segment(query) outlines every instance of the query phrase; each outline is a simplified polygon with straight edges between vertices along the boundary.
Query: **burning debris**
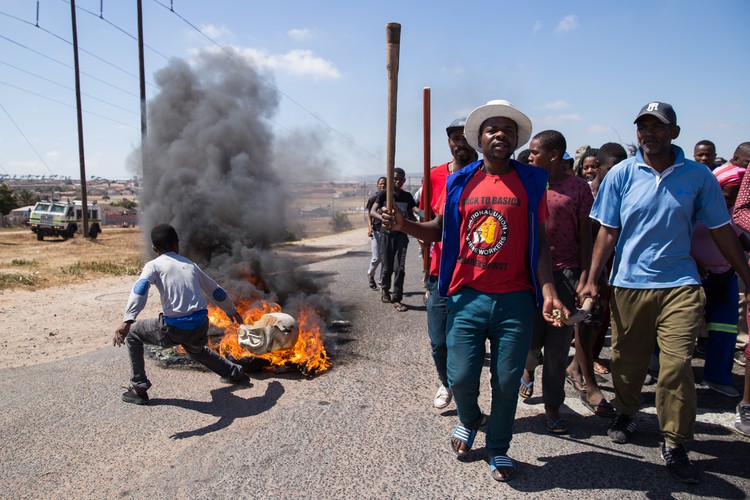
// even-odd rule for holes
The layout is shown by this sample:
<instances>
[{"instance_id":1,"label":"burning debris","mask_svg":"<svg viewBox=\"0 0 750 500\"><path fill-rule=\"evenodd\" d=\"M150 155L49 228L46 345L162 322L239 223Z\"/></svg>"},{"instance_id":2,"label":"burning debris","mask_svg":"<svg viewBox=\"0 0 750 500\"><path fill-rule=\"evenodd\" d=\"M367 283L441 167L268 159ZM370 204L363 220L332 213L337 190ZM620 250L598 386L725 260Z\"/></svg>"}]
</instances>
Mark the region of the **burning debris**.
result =
<instances>
[{"instance_id":1,"label":"burning debris","mask_svg":"<svg viewBox=\"0 0 750 500\"><path fill-rule=\"evenodd\" d=\"M293 348L298 339L298 331L294 318L286 313L277 312L265 314L256 322L252 325L241 325L238 332L238 345L256 355L263 354L278 350Z\"/></svg>"},{"instance_id":2,"label":"burning debris","mask_svg":"<svg viewBox=\"0 0 750 500\"><path fill-rule=\"evenodd\" d=\"M294 318L288 314L282 313L279 305L267 302L248 308L243 304L237 307L246 323L253 323L252 327L244 329L244 333L251 329L261 339L255 351L246 349L241 343L240 336L218 308L210 310L209 317L214 327L224 328L225 334L218 346L219 353L240 363L253 363L253 359L266 360L271 369L295 367L307 375L314 375L328 370L332 364L324 348L321 328L324 323L312 308L304 308L300 310L296 327L292 327L288 333L283 331L289 327L289 320L294 323ZM295 335L297 340L291 342Z\"/></svg>"},{"instance_id":3,"label":"burning debris","mask_svg":"<svg viewBox=\"0 0 750 500\"><path fill-rule=\"evenodd\" d=\"M321 291L326 284L315 279L296 262L273 252L272 244L283 241L287 234L286 213L289 197L282 179L299 177L303 171L314 171L321 151L317 149L306 150L292 161L278 160L289 156L275 154L285 138L278 139L273 132L272 118L278 110L280 95L267 76L262 76L238 54L202 52L191 65L176 58L154 75L160 91L149 103L149 134L145 143L141 202L142 208L141 226L147 228L159 223L170 223L181 235L180 250L218 280L232 296L245 299L244 309L238 308L246 323L262 329L272 325L254 325L265 314L282 313L296 321L298 337L295 343L274 331L262 338L249 337L248 327L243 329L246 346L258 341L260 348L249 351L240 346L236 329L211 312L211 324L224 337L212 347L240 362L249 358L261 359L273 366L295 366L308 375L326 371L332 365L324 349L320 326L335 315L333 302ZM131 159L141 158L140 151L136 151Z\"/></svg>"}]
</instances>

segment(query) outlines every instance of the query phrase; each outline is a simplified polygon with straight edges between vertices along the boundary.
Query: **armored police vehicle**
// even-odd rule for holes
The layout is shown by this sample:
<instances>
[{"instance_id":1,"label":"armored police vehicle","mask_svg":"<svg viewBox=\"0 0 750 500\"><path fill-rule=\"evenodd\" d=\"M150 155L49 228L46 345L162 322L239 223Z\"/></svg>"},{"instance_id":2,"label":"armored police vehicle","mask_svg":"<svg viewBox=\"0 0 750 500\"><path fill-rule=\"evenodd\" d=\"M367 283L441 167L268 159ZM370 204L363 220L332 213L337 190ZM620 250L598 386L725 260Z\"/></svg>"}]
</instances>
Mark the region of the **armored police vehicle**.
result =
<instances>
[{"instance_id":1,"label":"armored police vehicle","mask_svg":"<svg viewBox=\"0 0 750 500\"><path fill-rule=\"evenodd\" d=\"M43 240L45 236L56 236L65 239L72 238L82 225L82 201L69 202L55 201L40 201L35 206L30 215L28 224L32 232L36 234L38 240ZM89 237L96 238L101 231L100 207L96 203L88 204Z\"/></svg>"}]
</instances>

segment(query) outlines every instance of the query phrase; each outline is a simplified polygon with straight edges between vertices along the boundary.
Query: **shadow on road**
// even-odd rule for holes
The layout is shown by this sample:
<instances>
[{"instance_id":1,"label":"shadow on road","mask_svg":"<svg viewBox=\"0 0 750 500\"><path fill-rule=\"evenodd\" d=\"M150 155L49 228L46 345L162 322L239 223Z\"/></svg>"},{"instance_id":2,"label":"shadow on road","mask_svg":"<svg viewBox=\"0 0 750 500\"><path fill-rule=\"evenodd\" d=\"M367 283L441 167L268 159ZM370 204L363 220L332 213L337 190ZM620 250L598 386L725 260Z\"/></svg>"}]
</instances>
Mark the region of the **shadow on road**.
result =
<instances>
[{"instance_id":1,"label":"shadow on road","mask_svg":"<svg viewBox=\"0 0 750 500\"><path fill-rule=\"evenodd\" d=\"M211 391L211 402L178 399L172 398L164 399L154 398L149 401L149 406L174 406L218 417L215 423L194 430L178 432L171 436L172 439L182 439L195 436L202 436L225 428L232 424L236 419L253 416L267 411L275 405L285 391L282 384L276 380L269 383L265 394L247 399L234 394L239 388L235 386L229 386Z\"/></svg>"},{"instance_id":2,"label":"shadow on road","mask_svg":"<svg viewBox=\"0 0 750 500\"><path fill-rule=\"evenodd\" d=\"M571 492L619 490L642 492L646 498L672 498L678 493L715 498L737 499L746 498L746 492L720 476L733 476L740 479L748 477L750 466L745 459L750 451L750 443L743 441L703 440L692 441L689 447L694 452L691 457L703 472L701 485L686 485L672 478L664 465L646 459L644 455L652 453L649 449L657 448L661 446L659 433L642 432L633 445L614 445L610 448L589 443L590 451L539 457L540 466L519 462L519 480L509 485L521 493L536 493L558 487ZM722 435L729 431L720 426L702 423L699 427L702 435ZM581 443L580 439L569 436L558 436L561 441L569 440ZM522 424L530 425L532 418L527 418Z\"/></svg>"}]
</instances>

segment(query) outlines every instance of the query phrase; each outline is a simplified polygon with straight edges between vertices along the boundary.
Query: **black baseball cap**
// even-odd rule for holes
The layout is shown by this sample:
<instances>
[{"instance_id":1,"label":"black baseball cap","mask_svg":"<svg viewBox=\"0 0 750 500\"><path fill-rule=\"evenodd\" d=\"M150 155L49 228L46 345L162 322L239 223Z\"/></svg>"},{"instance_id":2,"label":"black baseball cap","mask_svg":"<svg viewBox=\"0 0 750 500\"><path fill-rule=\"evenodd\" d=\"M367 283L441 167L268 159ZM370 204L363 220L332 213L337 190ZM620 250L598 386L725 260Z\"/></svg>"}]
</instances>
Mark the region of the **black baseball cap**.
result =
<instances>
[{"instance_id":1,"label":"black baseball cap","mask_svg":"<svg viewBox=\"0 0 750 500\"><path fill-rule=\"evenodd\" d=\"M450 135L451 131L455 129L464 129L466 122L466 117L464 117L460 118L454 119L446 129L447 134Z\"/></svg>"},{"instance_id":2,"label":"black baseball cap","mask_svg":"<svg viewBox=\"0 0 750 500\"><path fill-rule=\"evenodd\" d=\"M634 121L636 124L639 118L645 115L651 115L656 117L662 122L666 124L677 125L676 114L673 108L670 104L656 101L647 104L642 107L638 115Z\"/></svg>"}]
</instances>

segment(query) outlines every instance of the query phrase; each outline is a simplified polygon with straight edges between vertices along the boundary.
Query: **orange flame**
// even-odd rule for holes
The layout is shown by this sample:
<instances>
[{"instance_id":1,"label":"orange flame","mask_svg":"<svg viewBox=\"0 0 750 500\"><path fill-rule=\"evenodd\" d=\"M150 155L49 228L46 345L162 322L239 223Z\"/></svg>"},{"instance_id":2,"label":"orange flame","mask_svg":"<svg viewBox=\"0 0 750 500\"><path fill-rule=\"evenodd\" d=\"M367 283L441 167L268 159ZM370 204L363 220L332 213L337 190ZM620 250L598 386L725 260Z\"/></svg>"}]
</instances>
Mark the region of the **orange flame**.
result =
<instances>
[{"instance_id":1,"label":"orange flame","mask_svg":"<svg viewBox=\"0 0 750 500\"><path fill-rule=\"evenodd\" d=\"M214 306L209 306L209 321L215 327L224 329L224 336L217 346L211 346L223 356L241 360L245 358L257 358L264 359L270 362L271 366L283 367L293 365L297 367L305 374L312 375L328 370L332 365L323 345L323 340L320 328L322 321L318 314L310 307L305 307L301 310L297 319L299 334L297 342L293 348L275 351L261 355L255 355L244 349L238 344L237 326L232 323L220 309ZM241 301L235 304L245 324L252 324L259 320L264 314L275 312L281 312L281 307L277 303L262 301L257 302Z\"/></svg>"}]
</instances>

